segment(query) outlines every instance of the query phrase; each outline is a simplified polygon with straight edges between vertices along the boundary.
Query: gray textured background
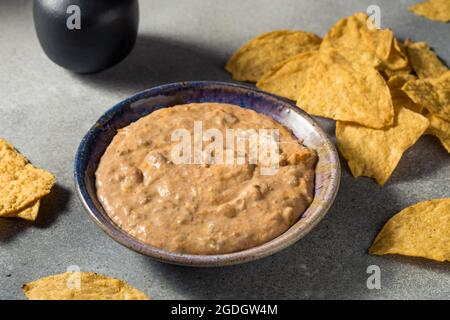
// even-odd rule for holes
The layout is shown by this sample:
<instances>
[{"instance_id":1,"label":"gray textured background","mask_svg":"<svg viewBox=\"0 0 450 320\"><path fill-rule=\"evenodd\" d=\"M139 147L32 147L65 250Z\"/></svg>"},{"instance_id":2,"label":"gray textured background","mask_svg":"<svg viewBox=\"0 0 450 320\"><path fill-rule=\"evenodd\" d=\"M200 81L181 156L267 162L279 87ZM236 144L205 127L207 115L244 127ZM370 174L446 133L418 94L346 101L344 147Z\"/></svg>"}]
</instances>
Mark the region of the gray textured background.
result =
<instances>
[{"instance_id":1,"label":"gray textured background","mask_svg":"<svg viewBox=\"0 0 450 320\"><path fill-rule=\"evenodd\" d=\"M82 270L99 272L125 280L158 299L235 298L325 298L332 299L427 298L450 299L450 265L418 259L395 256L371 257L366 252L379 228L395 213L405 207L427 199L450 196L450 157L433 137L423 137L403 158L396 172L386 187L381 188L368 178L351 178L345 163L341 190L332 210L313 232L287 250L266 259L240 266L215 269L198 269L164 265L132 252L113 241L95 226L84 211L73 190L72 171L74 154L81 137L103 112L117 102L138 91L160 84L182 80L231 80L222 68L228 56L245 41L259 33L279 28L299 28L323 35L336 20L357 11L363 11L371 4L379 4L382 10L382 26L394 28L397 37L428 41L445 61L450 61L450 25L430 21L407 12L407 5L416 1L398 1L230 0L224 1L192 0L141 1L140 37L132 54L118 66L98 75L80 76L65 71L48 60L41 50L34 33L30 0L0 0L0 135L14 144L34 163L55 173L59 181L53 193L43 201L40 219L34 224L20 221L1 219L0 224L0 299L24 298L19 287L24 283L51 274L64 272L69 265L79 265ZM366 268L373 264L380 266L382 273L382 290L366 289ZM321 120L325 127L332 130L332 123Z\"/></svg>"}]
</instances>

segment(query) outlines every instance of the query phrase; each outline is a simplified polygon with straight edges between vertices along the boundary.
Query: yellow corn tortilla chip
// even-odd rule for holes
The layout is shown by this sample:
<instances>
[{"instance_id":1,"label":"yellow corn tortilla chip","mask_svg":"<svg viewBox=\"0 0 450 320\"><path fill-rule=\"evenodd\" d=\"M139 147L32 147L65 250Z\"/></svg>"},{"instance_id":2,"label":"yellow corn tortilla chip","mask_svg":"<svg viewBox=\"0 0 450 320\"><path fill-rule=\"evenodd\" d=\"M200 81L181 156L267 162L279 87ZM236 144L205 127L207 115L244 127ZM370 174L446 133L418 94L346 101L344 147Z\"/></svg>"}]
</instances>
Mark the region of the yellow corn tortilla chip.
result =
<instances>
[{"instance_id":1,"label":"yellow corn tortilla chip","mask_svg":"<svg viewBox=\"0 0 450 320\"><path fill-rule=\"evenodd\" d=\"M446 120L450 121L450 71L448 71L440 77L435 79L421 79L407 82L401 89L417 104L422 106L432 113L437 115Z\"/></svg>"},{"instance_id":2,"label":"yellow corn tortilla chip","mask_svg":"<svg viewBox=\"0 0 450 320\"><path fill-rule=\"evenodd\" d=\"M313 65L318 54L318 51L311 51L296 55L276 65L259 80L257 84L257 87L268 92L294 100L298 97L299 89L302 88L305 82L307 72Z\"/></svg>"},{"instance_id":3,"label":"yellow corn tortilla chip","mask_svg":"<svg viewBox=\"0 0 450 320\"><path fill-rule=\"evenodd\" d=\"M303 52L318 50L322 38L312 33L300 31L279 30L263 34L252 40L239 49L231 58L226 65L226 70L230 72L235 80L244 81L256 82L267 72L274 66L290 57Z\"/></svg>"},{"instance_id":4,"label":"yellow corn tortilla chip","mask_svg":"<svg viewBox=\"0 0 450 320\"><path fill-rule=\"evenodd\" d=\"M437 56L425 42L418 42L414 43L406 39L405 44L410 62L415 72L419 78L437 78L441 76L449 69L441 62Z\"/></svg>"},{"instance_id":5,"label":"yellow corn tortilla chip","mask_svg":"<svg viewBox=\"0 0 450 320\"><path fill-rule=\"evenodd\" d=\"M55 179L51 173L34 167L8 143L4 140L0 138L0 217L19 211L27 207L49 193L54 183Z\"/></svg>"},{"instance_id":6,"label":"yellow corn tortilla chip","mask_svg":"<svg viewBox=\"0 0 450 320\"><path fill-rule=\"evenodd\" d=\"M367 52L371 52L379 58L385 67L394 70L403 68L407 66L408 62L399 51L399 46L395 44L393 33L390 29L369 29L368 24L368 16L364 13L360 12L340 20L330 29L324 38L320 49L325 49L331 47L337 49L342 55L349 56L347 52L349 49L354 53L360 53L352 55L351 60L364 64L364 60L357 57L363 57Z\"/></svg>"},{"instance_id":7,"label":"yellow corn tortilla chip","mask_svg":"<svg viewBox=\"0 0 450 320\"><path fill-rule=\"evenodd\" d=\"M417 77L411 74L403 73L398 73L389 78L387 84L390 89L391 95L394 100L396 100L397 104L398 104L411 110L418 113L423 114L424 108L420 105L413 102L401 89L405 83L409 81L413 81L417 79Z\"/></svg>"},{"instance_id":8,"label":"yellow corn tortilla chip","mask_svg":"<svg viewBox=\"0 0 450 320\"><path fill-rule=\"evenodd\" d=\"M395 121L393 127L382 129L376 129L368 128L352 123L347 123L338 121L336 127L336 133L337 145L344 158L347 159L350 170L355 177L364 176L371 177L375 179L379 185L383 186L391 176L398 164L404 152L414 144L428 128L429 122L427 118L404 107L400 103L394 99L394 105L396 110Z\"/></svg>"},{"instance_id":9,"label":"yellow corn tortilla chip","mask_svg":"<svg viewBox=\"0 0 450 320\"><path fill-rule=\"evenodd\" d=\"M391 89L391 93L393 97L393 102L394 100L397 105L400 105L408 109L420 114L424 115L426 114L425 110L422 106L415 103L399 89Z\"/></svg>"},{"instance_id":10,"label":"yellow corn tortilla chip","mask_svg":"<svg viewBox=\"0 0 450 320\"><path fill-rule=\"evenodd\" d=\"M29 208L23 209L16 214L17 217L23 219L30 221L35 221L38 215L40 206L40 200L37 200L37 201L31 204Z\"/></svg>"},{"instance_id":11,"label":"yellow corn tortilla chip","mask_svg":"<svg viewBox=\"0 0 450 320\"><path fill-rule=\"evenodd\" d=\"M387 84L389 87L390 88L399 88L403 87L403 85L409 81L413 81L417 79L417 77L411 74L405 73L398 73L393 75L388 79Z\"/></svg>"},{"instance_id":12,"label":"yellow corn tortilla chip","mask_svg":"<svg viewBox=\"0 0 450 320\"><path fill-rule=\"evenodd\" d=\"M410 65L408 63L408 66L404 68L398 70L394 70L386 69L382 70L382 72L385 76L385 80L386 78L387 80L391 77L395 76L396 75L403 75L412 74L413 71Z\"/></svg>"},{"instance_id":13,"label":"yellow corn tortilla chip","mask_svg":"<svg viewBox=\"0 0 450 320\"><path fill-rule=\"evenodd\" d=\"M320 50L319 57L308 72L305 83L297 99L297 105L309 113L315 115L342 121L355 122L368 127L381 128L392 125L394 117L394 111L389 89L385 81L375 68L350 62L333 49Z\"/></svg>"},{"instance_id":14,"label":"yellow corn tortilla chip","mask_svg":"<svg viewBox=\"0 0 450 320\"><path fill-rule=\"evenodd\" d=\"M427 133L434 135L439 139L446 150L450 153L450 122L443 119L435 115L431 115L428 117L430 122L430 126Z\"/></svg>"},{"instance_id":15,"label":"yellow corn tortilla chip","mask_svg":"<svg viewBox=\"0 0 450 320\"><path fill-rule=\"evenodd\" d=\"M0 174L2 171L7 172L13 172L24 167L28 162L25 157L15 150L15 148L4 139L0 138Z\"/></svg>"},{"instance_id":16,"label":"yellow corn tortilla chip","mask_svg":"<svg viewBox=\"0 0 450 320\"><path fill-rule=\"evenodd\" d=\"M437 199L419 203L403 210L388 221L376 238L373 244L369 250L369 253L374 255L397 254L408 256L421 257L442 262L446 261L450 261L450 199Z\"/></svg>"},{"instance_id":17,"label":"yellow corn tortilla chip","mask_svg":"<svg viewBox=\"0 0 450 320\"><path fill-rule=\"evenodd\" d=\"M443 22L450 22L450 1L446 0L429 0L410 6L409 9L410 11L417 15L426 17L431 20Z\"/></svg>"},{"instance_id":18,"label":"yellow corn tortilla chip","mask_svg":"<svg viewBox=\"0 0 450 320\"><path fill-rule=\"evenodd\" d=\"M398 39L394 37L394 41L393 42L394 48L398 55L399 55L409 63L409 60L405 46L405 44L399 41L398 40ZM406 68L407 68L407 66L403 67Z\"/></svg>"},{"instance_id":19,"label":"yellow corn tortilla chip","mask_svg":"<svg viewBox=\"0 0 450 320\"><path fill-rule=\"evenodd\" d=\"M386 69L394 71L403 70L408 69L409 65L409 60L405 49L398 41L394 36L391 46L393 46L392 47L388 57L386 61L384 61L383 69L387 70Z\"/></svg>"},{"instance_id":20,"label":"yellow corn tortilla chip","mask_svg":"<svg viewBox=\"0 0 450 320\"><path fill-rule=\"evenodd\" d=\"M3 217L10 218L19 218L24 219L30 221L35 221L38 215L40 206L40 200L37 200L26 207L16 212L10 213L6 215L1 216Z\"/></svg>"},{"instance_id":21,"label":"yellow corn tortilla chip","mask_svg":"<svg viewBox=\"0 0 450 320\"><path fill-rule=\"evenodd\" d=\"M30 283L23 285L22 289L27 298L31 300L150 300L148 296L126 283L120 280L111 278L94 273L86 272L69 272L61 274L46 277Z\"/></svg>"},{"instance_id":22,"label":"yellow corn tortilla chip","mask_svg":"<svg viewBox=\"0 0 450 320\"><path fill-rule=\"evenodd\" d=\"M0 172L0 184L2 185L2 189L0 192L0 216L24 208L24 207L49 193L54 183L54 176L48 172L41 169L38 169L28 164L22 170L18 171L14 174L4 174Z\"/></svg>"}]
</instances>

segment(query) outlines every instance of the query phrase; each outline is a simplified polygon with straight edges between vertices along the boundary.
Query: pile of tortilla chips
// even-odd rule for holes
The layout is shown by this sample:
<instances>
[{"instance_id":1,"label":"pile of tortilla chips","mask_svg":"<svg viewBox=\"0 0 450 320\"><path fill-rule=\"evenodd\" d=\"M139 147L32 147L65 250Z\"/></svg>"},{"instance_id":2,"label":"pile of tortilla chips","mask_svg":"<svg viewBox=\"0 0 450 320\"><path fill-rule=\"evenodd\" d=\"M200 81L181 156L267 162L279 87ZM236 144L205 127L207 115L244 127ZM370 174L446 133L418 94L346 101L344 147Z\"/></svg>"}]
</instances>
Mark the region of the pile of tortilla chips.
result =
<instances>
[{"instance_id":1,"label":"pile of tortilla chips","mask_svg":"<svg viewBox=\"0 0 450 320\"><path fill-rule=\"evenodd\" d=\"M37 217L40 205L40 199L49 193L55 181L54 176L49 172L33 167L24 156L23 156L7 142L0 138L0 217L14 217L34 221Z\"/></svg>"},{"instance_id":2,"label":"pile of tortilla chips","mask_svg":"<svg viewBox=\"0 0 450 320\"><path fill-rule=\"evenodd\" d=\"M320 37L301 31L275 31L258 37L246 44L233 55L226 67L235 80L255 81L258 88L296 101L298 106L311 114L337 120L336 131L337 145L342 154L348 161L350 169L354 176L366 176L374 178L380 185L384 185L393 173L405 151L413 145L425 132L437 136L448 151L450 142L450 76L448 68L444 65L425 42L398 41L390 29L377 29L365 13L356 13L337 22L318 44ZM302 40L293 41L286 35L295 36Z\"/></svg>"},{"instance_id":3,"label":"pile of tortilla chips","mask_svg":"<svg viewBox=\"0 0 450 320\"><path fill-rule=\"evenodd\" d=\"M22 289L27 298L31 300L150 300L148 296L126 283L120 280L111 278L94 273L86 272L67 272L67 273L46 277L27 284L23 285Z\"/></svg>"},{"instance_id":4,"label":"pile of tortilla chips","mask_svg":"<svg viewBox=\"0 0 450 320\"><path fill-rule=\"evenodd\" d=\"M417 15L423 16L431 20L443 22L450 22L450 1L446 0L429 0L410 6L409 10Z\"/></svg>"},{"instance_id":5,"label":"pile of tortilla chips","mask_svg":"<svg viewBox=\"0 0 450 320\"><path fill-rule=\"evenodd\" d=\"M421 257L443 262L450 261L450 198L432 200L420 203L405 209L389 220L378 235L368 253L376 255L395 254L399 254L408 256Z\"/></svg>"}]
</instances>

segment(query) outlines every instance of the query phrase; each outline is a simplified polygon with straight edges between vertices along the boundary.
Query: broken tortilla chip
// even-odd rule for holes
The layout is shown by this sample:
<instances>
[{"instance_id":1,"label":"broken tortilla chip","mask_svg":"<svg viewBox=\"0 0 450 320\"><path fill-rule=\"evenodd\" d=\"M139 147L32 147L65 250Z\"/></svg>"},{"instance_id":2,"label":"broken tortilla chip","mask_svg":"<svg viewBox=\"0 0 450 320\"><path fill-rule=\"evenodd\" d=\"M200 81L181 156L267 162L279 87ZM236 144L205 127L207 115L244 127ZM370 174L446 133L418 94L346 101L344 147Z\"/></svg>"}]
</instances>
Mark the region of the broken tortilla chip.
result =
<instances>
[{"instance_id":1,"label":"broken tortilla chip","mask_svg":"<svg viewBox=\"0 0 450 320\"><path fill-rule=\"evenodd\" d=\"M406 70L409 66L409 59L406 52L405 48L401 45L395 37L394 36L392 43L392 47L388 57L384 62L384 64L382 68L384 70L393 70L391 71Z\"/></svg>"},{"instance_id":2,"label":"broken tortilla chip","mask_svg":"<svg viewBox=\"0 0 450 320\"><path fill-rule=\"evenodd\" d=\"M0 217L5 216L9 217L14 216L30 219L35 219L39 207L38 200L49 193L55 181L54 175L44 170L33 167L14 147L4 140L0 138L0 185L2 186L0 190Z\"/></svg>"},{"instance_id":3,"label":"broken tortilla chip","mask_svg":"<svg viewBox=\"0 0 450 320\"><path fill-rule=\"evenodd\" d=\"M293 56L303 52L313 51L318 49L322 38L312 33L300 31L279 30L263 34L252 40L239 49L231 58L226 65L226 70L232 74L234 80L256 82L275 65Z\"/></svg>"},{"instance_id":4,"label":"broken tortilla chip","mask_svg":"<svg viewBox=\"0 0 450 320\"><path fill-rule=\"evenodd\" d=\"M443 119L435 115L431 115L428 117L430 122L430 126L427 133L434 135L439 139L446 150L450 153L450 122Z\"/></svg>"},{"instance_id":5,"label":"broken tortilla chip","mask_svg":"<svg viewBox=\"0 0 450 320\"><path fill-rule=\"evenodd\" d=\"M297 105L309 113L315 115L342 121L354 122L371 128L381 128L392 125L394 117L394 111L389 89L385 81L375 68L350 62L333 49L327 49L320 52L319 57L308 72L305 83L297 99Z\"/></svg>"},{"instance_id":6,"label":"broken tortilla chip","mask_svg":"<svg viewBox=\"0 0 450 320\"><path fill-rule=\"evenodd\" d=\"M352 123L347 123L338 121L336 127L336 133L337 145L344 158L347 159L350 170L355 177L364 176L371 177L375 179L379 185L383 186L391 176L398 164L404 152L416 142L428 128L429 122L427 118L404 107L400 103L394 99L394 104L396 111L395 121L393 126L385 129L376 129L368 128Z\"/></svg>"},{"instance_id":7,"label":"broken tortilla chip","mask_svg":"<svg viewBox=\"0 0 450 320\"><path fill-rule=\"evenodd\" d=\"M397 75L412 74L413 71L409 64L408 65L408 66L404 68L398 70L394 70L386 69L382 70L383 74L387 77L384 78L388 79L393 76Z\"/></svg>"},{"instance_id":8,"label":"broken tortilla chip","mask_svg":"<svg viewBox=\"0 0 450 320\"><path fill-rule=\"evenodd\" d=\"M426 111L422 106L415 103L399 89L391 89L391 92L393 99L397 105L400 105L408 109L420 114L425 115Z\"/></svg>"},{"instance_id":9,"label":"broken tortilla chip","mask_svg":"<svg viewBox=\"0 0 450 320\"><path fill-rule=\"evenodd\" d=\"M54 176L48 172L41 169L34 168L31 164L27 164L24 168L12 174L6 173L0 171L0 183L2 186L0 193L0 216L22 209L31 203L50 193L50 191L54 183Z\"/></svg>"},{"instance_id":10,"label":"broken tortilla chip","mask_svg":"<svg viewBox=\"0 0 450 320\"><path fill-rule=\"evenodd\" d=\"M401 89L417 104L421 105L432 113L437 115L445 120L450 121L450 71L448 71L440 77L435 79L421 79L407 82Z\"/></svg>"},{"instance_id":11,"label":"broken tortilla chip","mask_svg":"<svg viewBox=\"0 0 450 320\"><path fill-rule=\"evenodd\" d=\"M258 82L256 86L261 89L277 95L285 97L292 100L296 100L300 89L304 86L306 78L307 72L313 65L318 55L318 51L311 51L309 52L301 53L286 60L275 66L265 74Z\"/></svg>"},{"instance_id":12,"label":"broken tortilla chip","mask_svg":"<svg viewBox=\"0 0 450 320\"><path fill-rule=\"evenodd\" d=\"M450 1L446 0L429 0L410 6L409 9L410 11L417 15L426 17L431 20L443 22L450 22Z\"/></svg>"},{"instance_id":13,"label":"broken tortilla chip","mask_svg":"<svg viewBox=\"0 0 450 320\"><path fill-rule=\"evenodd\" d=\"M397 104L398 104L411 110L418 113L423 114L424 108L420 105L413 102L401 89L405 83L409 81L413 81L417 79L417 77L411 74L403 73L392 75L387 82L387 84L390 89L391 95L394 100L396 100Z\"/></svg>"},{"instance_id":14,"label":"broken tortilla chip","mask_svg":"<svg viewBox=\"0 0 450 320\"><path fill-rule=\"evenodd\" d=\"M450 199L437 199L419 203L403 210L388 221L376 238L373 244L369 250L369 253L374 255L397 254L416 257L421 257L442 262L446 261L450 261Z\"/></svg>"},{"instance_id":15,"label":"broken tortilla chip","mask_svg":"<svg viewBox=\"0 0 450 320\"><path fill-rule=\"evenodd\" d=\"M94 273L86 272L67 272L67 273L51 276L23 285L22 289L27 298L31 300L150 300L148 296L126 283L120 280L111 278Z\"/></svg>"},{"instance_id":16,"label":"broken tortilla chip","mask_svg":"<svg viewBox=\"0 0 450 320\"><path fill-rule=\"evenodd\" d=\"M349 57L347 51L350 50L355 53L349 60L364 64L366 59L358 57L363 57L369 52L379 58L383 65L383 68L387 68L393 70L401 69L406 67L408 62L404 55L400 50L399 45L395 43L395 39L392 31L388 29L381 29L369 28L368 23L368 16L364 13L360 12L340 20L330 29L324 38L320 48L324 49L332 47L336 49L343 55Z\"/></svg>"},{"instance_id":17,"label":"broken tortilla chip","mask_svg":"<svg viewBox=\"0 0 450 320\"><path fill-rule=\"evenodd\" d=\"M388 78L387 84L389 87L390 88L399 88L403 87L403 85L409 81L413 81L417 79L417 77L411 74L405 73L398 73L400 74L395 74Z\"/></svg>"},{"instance_id":18,"label":"broken tortilla chip","mask_svg":"<svg viewBox=\"0 0 450 320\"><path fill-rule=\"evenodd\" d=\"M418 42L414 43L406 39L405 43L406 49L412 66L415 72L419 78L437 78L443 75L448 69L440 60L437 56L425 42Z\"/></svg>"},{"instance_id":19,"label":"broken tortilla chip","mask_svg":"<svg viewBox=\"0 0 450 320\"><path fill-rule=\"evenodd\" d=\"M35 221L38 215L40 206L40 200L37 200L26 207L16 212L10 213L2 216L0 217L11 218L19 218L30 221Z\"/></svg>"},{"instance_id":20,"label":"broken tortilla chip","mask_svg":"<svg viewBox=\"0 0 450 320\"><path fill-rule=\"evenodd\" d=\"M28 162L25 157L20 154L15 148L4 139L0 138L0 172L4 171L7 172L12 172L16 170L25 167Z\"/></svg>"}]
</instances>

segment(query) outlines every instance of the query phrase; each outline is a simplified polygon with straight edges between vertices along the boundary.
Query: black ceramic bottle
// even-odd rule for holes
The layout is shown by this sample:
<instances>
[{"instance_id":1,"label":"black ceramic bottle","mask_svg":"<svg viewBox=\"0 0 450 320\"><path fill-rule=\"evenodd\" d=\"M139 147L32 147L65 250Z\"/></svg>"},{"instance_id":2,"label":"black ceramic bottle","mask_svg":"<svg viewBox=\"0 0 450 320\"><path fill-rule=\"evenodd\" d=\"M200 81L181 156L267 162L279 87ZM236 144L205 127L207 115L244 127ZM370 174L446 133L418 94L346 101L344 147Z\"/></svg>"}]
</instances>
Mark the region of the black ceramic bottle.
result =
<instances>
[{"instance_id":1,"label":"black ceramic bottle","mask_svg":"<svg viewBox=\"0 0 450 320\"><path fill-rule=\"evenodd\" d=\"M138 31L139 17L139 6L137 0L34 0L33 9L35 27L39 41L44 51L51 60L57 64L76 73L92 73L101 71L119 62L129 54L135 43Z\"/></svg>"}]
</instances>

